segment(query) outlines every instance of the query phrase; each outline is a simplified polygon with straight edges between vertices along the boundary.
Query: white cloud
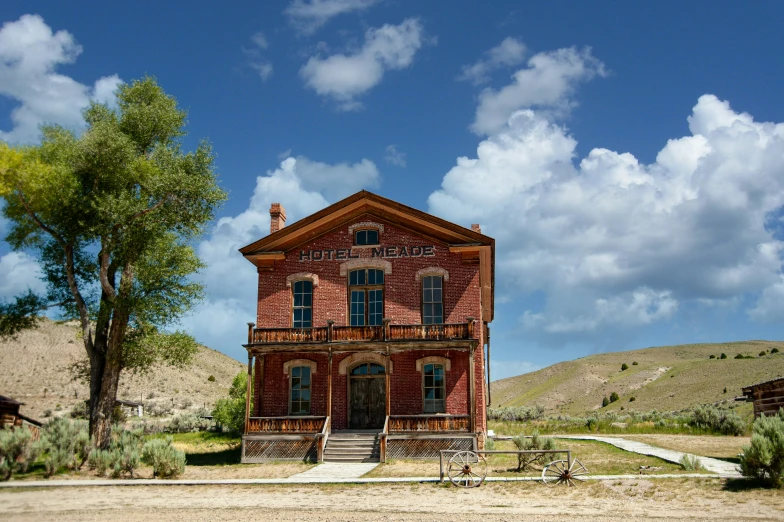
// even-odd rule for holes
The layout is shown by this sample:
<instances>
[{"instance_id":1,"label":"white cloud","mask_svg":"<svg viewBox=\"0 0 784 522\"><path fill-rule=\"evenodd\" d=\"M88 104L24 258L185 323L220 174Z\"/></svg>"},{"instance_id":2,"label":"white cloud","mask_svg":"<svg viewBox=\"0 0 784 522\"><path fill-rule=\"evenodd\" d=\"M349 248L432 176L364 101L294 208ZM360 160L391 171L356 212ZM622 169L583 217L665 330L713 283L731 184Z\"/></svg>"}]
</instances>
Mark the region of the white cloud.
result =
<instances>
[{"instance_id":1,"label":"white cloud","mask_svg":"<svg viewBox=\"0 0 784 522\"><path fill-rule=\"evenodd\" d=\"M494 358L490 360L490 377L492 381L496 381L502 379L536 371L542 367L540 366L528 361L512 360L502 360Z\"/></svg>"},{"instance_id":2,"label":"white cloud","mask_svg":"<svg viewBox=\"0 0 784 522\"><path fill-rule=\"evenodd\" d=\"M297 30L305 34L311 34L334 17L338 15L355 11L361 11L367 9L379 1L376 0L294 0L286 9L284 12L288 17Z\"/></svg>"},{"instance_id":3,"label":"white cloud","mask_svg":"<svg viewBox=\"0 0 784 522\"><path fill-rule=\"evenodd\" d=\"M37 260L23 252L11 252L0 257L0 300L4 299L9 300L16 296L25 292L30 289L37 293L42 294L46 292L46 286L41 279L42 273L40 266Z\"/></svg>"},{"instance_id":4,"label":"white cloud","mask_svg":"<svg viewBox=\"0 0 784 522\"><path fill-rule=\"evenodd\" d=\"M528 108L544 110L556 115L564 115L576 104L572 96L578 84L606 74L603 63L591 55L591 49L562 48L555 51L538 53L529 59L527 67L519 70L512 76L513 82L499 90L487 88L480 95L474 123L470 126L476 134L491 135L502 130L511 114L516 110Z\"/></svg>"},{"instance_id":5,"label":"white cloud","mask_svg":"<svg viewBox=\"0 0 784 522\"><path fill-rule=\"evenodd\" d=\"M208 237L199 244L197 250L200 257L208 266L197 278L206 286L208 296L206 301L195 309L193 314L182 320L182 325L194 334L199 341L214 348L229 350L245 342L245 324L256 319L257 275L254 266L243 258L238 249L269 234L269 207L275 201L284 206L289 224L301 219L358 190L378 186L379 174L372 161L365 159L353 164L343 163L333 165L310 160L304 157L289 157L282 161L279 168L257 177L255 189L247 209L238 215L219 219Z\"/></svg>"},{"instance_id":6,"label":"white cloud","mask_svg":"<svg viewBox=\"0 0 784 522\"><path fill-rule=\"evenodd\" d=\"M458 79L465 81L469 81L476 85L489 82L489 73L500 68L513 66L521 63L526 52L526 48L524 44L515 38L507 37L497 46L491 49L485 53L485 57L471 65L467 65L462 68L462 72Z\"/></svg>"},{"instance_id":7,"label":"white cloud","mask_svg":"<svg viewBox=\"0 0 784 522\"><path fill-rule=\"evenodd\" d=\"M329 97L338 102L338 107L342 110L358 110L363 105L355 99L380 83L386 70L400 70L410 66L416 53L423 46L424 32L418 19L407 19L398 25L385 25L379 28L371 28L366 31L364 46L351 54L336 54L323 58L319 56L311 57L299 72L308 87L316 91L319 95Z\"/></svg>"},{"instance_id":8,"label":"white cloud","mask_svg":"<svg viewBox=\"0 0 784 522\"><path fill-rule=\"evenodd\" d=\"M757 304L748 312L754 320L784 319L784 284L781 271L784 243L771 228L784 203L784 124L756 122L749 114L733 112L728 103L708 94L700 97L689 119L691 135L669 140L652 164L642 164L631 154L596 148L575 165L576 140L561 127L531 109L515 112L504 129L479 144L476 158L461 157L443 179L442 188L429 196L430 212L461 223L482 223L484 232L497 238L498 288L515 288L519 295L540 293L546 297L542 308L521 313L521 325L535 332L565 336L650 325L674 316L683 302L705 307L709 303L732 302L762 294Z\"/></svg>"},{"instance_id":9,"label":"white cloud","mask_svg":"<svg viewBox=\"0 0 784 522\"><path fill-rule=\"evenodd\" d=\"M402 152L397 149L396 145L392 144L387 146L385 150L385 162L401 167L406 168L406 154Z\"/></svg>"},{"instance_id":10,"label":"white cloud","mask_svg":"<svg viewBox=\"0 0 784 522\"><path fill-rule=\"evenodd\" d=\"M14 127L9 131L0 131L0 139L10 142L28 143L37 141L40 137L39 126L44 123L56 123L69 128L80 129L84 124L81 112L88 104L91 96L102 102L110 101L112 93L120 82L116 75L99 79L93 89L55 71L58 66L74 62L82 50L71 34L63 30L54 33L39 15L23 15L19 20L5 23L0 29L0 95L7 96L20 104L9 115Z\"/></svg>"},{"instance_id":11,"label":"white cloud","mask_svg":"<svg viewBox=\"0 0 784 522\"><path fill-rule=\"evenodd\" d=\"M250 37L252 46L248 47L243 47L243 51L248 58L248 65L258 73L264 83L273 73L273 66L271 61L264 57L262 51L266 50L269 46L269 42L263 32L257 32Z\"/></svg>"}]
</instances>

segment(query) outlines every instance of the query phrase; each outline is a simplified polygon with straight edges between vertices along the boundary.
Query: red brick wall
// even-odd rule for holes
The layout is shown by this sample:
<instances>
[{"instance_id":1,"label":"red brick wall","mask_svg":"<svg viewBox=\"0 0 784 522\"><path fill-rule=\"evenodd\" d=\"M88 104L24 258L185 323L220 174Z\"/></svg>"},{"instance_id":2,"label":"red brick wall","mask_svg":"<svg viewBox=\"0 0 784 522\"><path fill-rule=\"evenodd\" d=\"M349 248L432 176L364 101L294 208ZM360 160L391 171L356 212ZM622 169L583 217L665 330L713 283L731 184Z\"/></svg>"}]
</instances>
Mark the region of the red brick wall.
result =
<instances>
[{"instance_id":1,"label":"red brick wall","mask_svg":"<svg viewBox=\"0 0 784 522\"><path fill-rule=\"evenodd\" d=\"M355 222L370 221L384 225L384 232L380 234L380 246L416 246L435 245L435 257L413 257L389 259L393 273L385 275L385 304L384 317L391 319L392 324L421 324L421 283L416 283L416 272L424 268L439 267L449 271L449 280L444 282L444 314L446 323L463 323L468 316L476 318L475 336L483 347L479 277L479 264L463 264L460 254L448 252L448 246L431 239L420 237L373 216L360 216ZM291 288L286 286L286 276L305 271L319 276L319 285L313 289L313 326L326 326L328 319L339 325L347 325L347 276L340 276L340 265L346 260L300 261L300 250L351 249L353 240L348 223L327 234L286 253L286 260L276 262L274 271L259 272L257 327L291 327ZM262 407L259 413L263 416L288 415L288 382L282 371L283 361L304 357L318 362L318 368L313 380L312 415L326 415L327 355L291 354L266 354ZM414 360L429 355L446 355L442 353L416 351L392 355L394 370L391 380L391 414L397 415L422 413L421 373L415 371ZM448 356L452 361L451 371L447 373L447 412L457 414L468 413L468 360L465 352L451 351ZM346 375L338 375L339 360L348 355L336 354L333 359L333 429L344 429L347 424L346 414L347 388ZM475 351L475 377L477 431L485 431L485 394L483 349ZM372 249L356 248L351 253L362 258L372 258ZM255 391L261 393L260 383L256 382Z\"/></svg>"}]
</instances>

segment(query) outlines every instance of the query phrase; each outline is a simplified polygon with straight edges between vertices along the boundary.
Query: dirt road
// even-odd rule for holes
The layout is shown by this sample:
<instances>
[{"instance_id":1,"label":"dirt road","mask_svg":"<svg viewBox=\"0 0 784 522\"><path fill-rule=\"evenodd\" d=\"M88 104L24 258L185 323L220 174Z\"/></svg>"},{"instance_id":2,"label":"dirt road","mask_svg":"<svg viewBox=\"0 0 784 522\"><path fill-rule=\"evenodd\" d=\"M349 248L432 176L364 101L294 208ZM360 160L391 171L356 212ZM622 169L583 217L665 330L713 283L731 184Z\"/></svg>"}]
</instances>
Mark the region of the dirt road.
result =
<instances>
[{"instance_id":1,"label":"dirt road","mask_svg":"<svg viewBox=\"0 0 784 522\"><path fill-rule=\"evenodd\" d=\"M557 520L585 521L706 520L784 520L784 494L780 491L730 486L719 480L639 480L599 481L574 488L550 487L534 483L491 483L470 491L437 484L265 486L154 486L26 489L0 490L0 520L114 520L147 521L153 520L226 521L261 520L265 522L302 520L315 521L338 520L344 521L419 520L482 521Z\"/></svg>"}]
</instances>

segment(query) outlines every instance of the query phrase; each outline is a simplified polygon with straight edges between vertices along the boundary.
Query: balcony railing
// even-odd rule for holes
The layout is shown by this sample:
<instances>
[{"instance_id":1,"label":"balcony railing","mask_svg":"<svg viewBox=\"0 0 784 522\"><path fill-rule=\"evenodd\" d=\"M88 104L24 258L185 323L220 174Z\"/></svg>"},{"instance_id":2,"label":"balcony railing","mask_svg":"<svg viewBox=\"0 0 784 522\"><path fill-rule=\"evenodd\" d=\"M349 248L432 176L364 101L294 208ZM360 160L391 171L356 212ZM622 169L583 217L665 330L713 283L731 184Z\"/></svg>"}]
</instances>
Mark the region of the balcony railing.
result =
<instances>
[{"instance_id":1,"label":"balcony railing","mask_svg":"<svg viewBox=\"0 0 784 522\"><path fill-rule=\"evenodd\" d=\"M327 326L307 328L255 328L253 323L248 323L248 344L307 343L367 342L378 341L406 341L429 340L433 341L454 340L465 340L474 338L474 318L468 317L465 323L435 324L421 324L407 325L391 324L391 320L385 319L382 326L336 326L330 321Z\"/></svg>"},{"instance_id":2,"label":"balcony railing","mask_svg":"<svg viewBox=\"0 0 784 522\"><path fill-rule=\"evenodd\" d=\"M418 415L390 416L388 420L388 431L395 434L427 431L428 432L467 432L469 429L469 423L470 419L469 415L437 415Z\"/></svg>"},{"instance_id":3,"label":"balcony railing","mask_svg":"<svg viewBox=\"0 0 784 522\"><path fill-rule=\"evenodd\" d=\"M264 433L290 434L311 433L319 433L323 431L327 423L328 417L320 416L306 416L296 417L291 416L287 417L249 417L247 433L251 434Z\"/></svg>"}]
</instances>

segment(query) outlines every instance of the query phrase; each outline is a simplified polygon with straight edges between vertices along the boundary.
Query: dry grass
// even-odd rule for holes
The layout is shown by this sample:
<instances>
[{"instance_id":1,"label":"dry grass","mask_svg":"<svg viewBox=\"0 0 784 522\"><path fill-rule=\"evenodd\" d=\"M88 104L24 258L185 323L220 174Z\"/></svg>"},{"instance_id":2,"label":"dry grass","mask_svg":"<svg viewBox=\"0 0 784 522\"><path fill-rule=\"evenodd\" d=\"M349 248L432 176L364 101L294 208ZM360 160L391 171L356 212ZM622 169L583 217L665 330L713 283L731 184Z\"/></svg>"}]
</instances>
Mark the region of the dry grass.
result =
<instances>
[{"instance_id":1,"label":"dry grass","mask_svg":"<svg viewBox=\"0 0 784 522\"><path fill-rule=\"evenodd\" d=\"M625 434L621 436L625 439L637 441L672 450L685 452L691 454L722 459L735 459L742 450L742 446L750 444L750 437L684 435L650 434L629 435Z\"/></svg>"}]
</instances>

